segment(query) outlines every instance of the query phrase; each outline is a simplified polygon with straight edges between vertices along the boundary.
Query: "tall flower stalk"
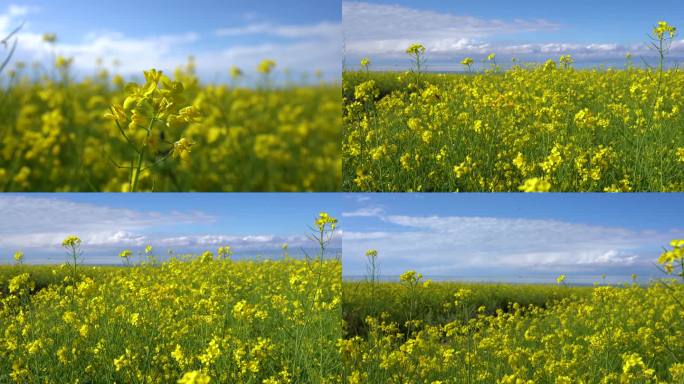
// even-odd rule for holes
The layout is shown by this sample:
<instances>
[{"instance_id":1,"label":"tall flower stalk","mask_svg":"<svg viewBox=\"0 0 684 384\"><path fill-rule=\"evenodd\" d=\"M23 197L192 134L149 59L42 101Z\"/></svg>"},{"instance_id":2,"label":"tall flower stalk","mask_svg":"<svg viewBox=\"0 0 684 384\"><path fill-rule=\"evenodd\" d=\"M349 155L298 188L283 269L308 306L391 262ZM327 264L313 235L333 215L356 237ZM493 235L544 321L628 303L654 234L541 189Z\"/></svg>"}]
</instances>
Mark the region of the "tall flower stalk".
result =
<instances>
[{"instance_id":1,"label":"tall flower stalk","mask_svg":"<svg viewBox=\"0 0 684 384\"><path fill-rule=\"evenodd\" d=\"M133 156L130 160L130 166L121 166L115 163L118 168L124 168L129 170L129 189L132 193L138 190L141 174L145 171L159 165L171 157L187 161L193 142L184 137L179 137L177 141L169 142L165 138L169 136L168 131L174 131L186 124L198 121L200 113L194 106L185 106L184 87L181 82L172 81L160 71L154 69L143 72L146 80L145 85L128 84L125 89L128 94L122 105L118 104L112 105L105 117L113 119L121 135L126 141L132 151Z\"/></svg>"}]
</instances>

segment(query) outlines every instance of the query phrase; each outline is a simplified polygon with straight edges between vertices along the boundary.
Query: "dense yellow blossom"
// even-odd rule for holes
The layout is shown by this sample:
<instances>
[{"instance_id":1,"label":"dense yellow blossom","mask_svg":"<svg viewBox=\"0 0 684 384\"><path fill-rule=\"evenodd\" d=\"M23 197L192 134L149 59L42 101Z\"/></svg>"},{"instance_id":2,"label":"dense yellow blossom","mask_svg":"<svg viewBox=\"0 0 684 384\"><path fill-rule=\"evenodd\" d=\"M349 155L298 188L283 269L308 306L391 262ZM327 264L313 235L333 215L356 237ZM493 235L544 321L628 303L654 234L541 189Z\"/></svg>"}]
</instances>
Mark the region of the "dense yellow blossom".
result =
<instances>
[{"instance_id":1,"label":"dense yellow blossom","mask_svg":"<svg viewBox=\"0 0 684 384\"><path fill-rule=\"evenodd\" d=\"M131 191L132 167L138 175L137 191L339 191L341 180L341 159L339 147L341 126L339 85L331 84L243 87L233 81L230 85L201 84L192 63L167 75L155 70L146 71L140 82L127 84L122 77L104 72L76 81L69 72L69 59L60 58L60 76L33 78L25 71L18 71L0 106L0 189L6 191ZM145 160L137 173L138 151L143 152ZM263 70L273 71L275 63L265 62Z\"/></svg>"},{"instance_id":2,"label":"dense yellow blossom","mask_svg":"<svg viewBox=\"0 0 684 384\"><path fill-rule=\"evenodd\" d=\"M655 283L648 287L634 285L575 288L564 286L531 286L471 284L469 289L458 289L449 300L448 291L454 292L453 283L417 284L412 292L397 283L376 283L374 301L370 297L369 282L362 287L350 282L344 293L344 311L348 336L339 343L347 382L375 384L432 383L456 384L469 382L498 384L511 383L555 384L564 383L679 383L684 376L684 366L679 360L684 354L684 307L680 303L684 296L684 284ZM410 270L400 278L406 282L415 281L418 275Z\"/></svg>"},{"instance_id":3,"label":"dense yellow blossom","mask_svg":"<svg viewBox=\"0 0 684 384\"><path fill-rule=\"evenodd\" d=\"M333 260L299 260L288 258L276 261L233 261L228 257L206 260L188 255L176 257L162 263L139 264L129 268L80 266L75 285L56 277L49 284L39 281L61 273L55 266L8 266L0 275L7 271L12 277L0 283L0 383L68 383L83 382L132 383L341 383L339 352L336 346L341 336L340 310L341 298L341 263Z\"/></svg>"},{"instance_id":4,"label":"dense yellow blossom","mask_svg":"<svg viewBox=\"0 0 684 384\"><path fill-rule=\"evenodd\" d=\"M544 180L542 187L551 191L684 191L684 113L684 71L663 69L661 82L653 71L629 66L617 69L574 69L572 57L564 56L541 65L515 65L507 71L488 70L474 74L435 74L423 73L419 76L386 72L349 71L343 74L344 111L343 116L343 190L350 191L516 191L530 180ZM461 62L469 68L475 64L470 57ZM665 36L669 36L669 28L659 27ZM470 159L471 165L464 163L464 159Z\"/></svg>"},{"instance_id":5,"label":"dense yellow blossom","mask_svg":"<svg viewBox=\"0 0 684 384\"><path fill-rule=\"evenodd\" d=\"M422 274L410 269L401 275L398 282L379 282L370 276L364 281L344 282L343 312L346 336L339 343L347 383L390 384L420 383L555 384L584 383L591 384L681 383L684 378L684 365L680 362L684 353L684 285L668 278L653 281L647 286L638 285L634 273L632 282L619 285L570 286L565 284L566 275L559 275L555 284L537 285L445 282L421 283ZM684 240L673 240L658 262L683 265ZM367 254L377 255L377 251L369 250Z\"/></svg>"}]
</instances>

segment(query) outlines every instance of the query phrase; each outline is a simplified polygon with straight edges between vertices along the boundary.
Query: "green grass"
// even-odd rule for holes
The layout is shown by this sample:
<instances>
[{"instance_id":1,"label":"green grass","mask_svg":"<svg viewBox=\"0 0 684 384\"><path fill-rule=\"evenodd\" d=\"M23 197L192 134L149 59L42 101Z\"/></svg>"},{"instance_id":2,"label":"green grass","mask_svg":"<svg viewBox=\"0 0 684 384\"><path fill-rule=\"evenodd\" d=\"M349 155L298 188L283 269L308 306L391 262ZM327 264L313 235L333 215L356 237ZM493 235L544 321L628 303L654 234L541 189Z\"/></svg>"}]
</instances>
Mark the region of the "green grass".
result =
<instances>
[{"instance_id":1,"label":"green grass","mask_svg":"<svg viewBox=\"0 0 684 384\"><path fill-rule=\"evenodd\" d=\"M431 282L427 287L417 286L414 309L410 311L409 288L397 282L385 282L373 284L365 281L345 281L343 285L343 316L346 326L347 336L366 335L368 331L365 321L367 316L377 317L384 313L384 317L387 321L403 325L411 316L413 320L420 320L430 325L442 325L457 319L463 319L464 314L461 308L457 309L452 305L455 300L454 296L461 288L473 291L466 303L469 309L466 318L474 317L478 308L484 306L486 314L495 314L497 310L508 311L511 304L516 303L523 307L530 305L544 308L564 298L588 296L592 290L588 287L574 287L550 285L465 283L453 282Z\"/></svg>"}]
</instances>

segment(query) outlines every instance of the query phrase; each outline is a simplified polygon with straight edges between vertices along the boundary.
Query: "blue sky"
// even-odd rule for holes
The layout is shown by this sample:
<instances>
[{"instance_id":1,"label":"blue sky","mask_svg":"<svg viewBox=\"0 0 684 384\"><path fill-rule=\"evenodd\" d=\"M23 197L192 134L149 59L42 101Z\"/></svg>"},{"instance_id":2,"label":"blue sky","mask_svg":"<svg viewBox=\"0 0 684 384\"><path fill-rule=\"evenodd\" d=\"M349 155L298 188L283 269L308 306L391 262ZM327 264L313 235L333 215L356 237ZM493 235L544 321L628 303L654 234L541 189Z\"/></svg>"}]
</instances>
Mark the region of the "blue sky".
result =
<instances>
[{"instance_id":1,"label":"blue sky","mask_svg":"<svg viewBox=\"0 0 684 384\"><path fill-rule=\"evenodd\" d=\"M0 209L3 213L3 219L0 223L0 263L11 263L14 252L19 250L25 252L28 263L54 263L63 261L63 251L60 246L62 238L74 233L82 238L87 264L119 263L118 252L129 247L137 253L150 243L160 255L165 255L169 249L179 252L200 252L208 249L213 250L222 245L230 245L238 256L279 256L283 242L289 243L293 254L299 253L299 247L310 249L313 243L306 239L307 227L322 210L338 218L341 210L339 197L331 194L241 194L192 194L111 194L107 193L91 194L12 194L8 193L0 195ZM338 238L332 246L339 249L342 241Z\"/></svg>"},{"instance_id":2,"label":"blue sky","mask_svg":"<svg viewBox=\"0 0 684 384\"><path fill-rule=\"evenodd\" d=\"M459 70L460 59L469 55L479 61L492 52L497 53L500 63L508 63L512 57L527 61L540 61L570 53L579 65L621 65L627 52L648 57L652 55L642 45L658 20L665 20L684 29L684 7L680 1L670 0L657 2L606 0L599 1L579 0L564 2L529 0L512 2L503 0L479 1L394 0L350 1L344 0L343 5L343 26L346 50L346 65L355 67L361 57L368 56L375 65L375 69L406 69L410 65L403 51L410 43L417 42L427 46L430 70ZM684 58L684 45L680 36L672 47L672 57Z\"/></svg>"},{"instance_id":3,"label":"blue sky","mask_svg":"<svg viewBox=\"0 0 684 384\"><path fill-rule=\"evenodd\" d=\"M341 49L341 6L339 0L314 1L310 0L221 1L217 0L173 1L137 1L125 0L113 2L76 0L67 2L42 0L4 2L0 7L0 34L4 35L23 21L27 23L19 36L17 60L46 62L52 58L51 48L41 41L42 34L48 32L57 34L59 40L55 51L66 56L73 56L77 67L83 73L93 72L96 58L102 58L106 66L113 68L112 61L117 58L121 63L119 70L125 74L134 74L153 66L171 70L184 63L190 54L196 57L199 71L205 80L226 79L228 69L234 64L250 74L261 59L275 59L279 64L279 69L289 68L293 73L322 70L329 79L339 77Z\"/></svg>"},{"instance_id":4,"label":"blue sky","mask_svg":"<svg viewBox=\"0 0 684 384\"><path fill-rule=\"evenodd\" d=\"M4 212L0 226L0 263L11 263L14 251L24 251L28 263L58 263L65 260L60 240L73 233L83 238L86 263L119 263L118 253L127 247L137 253L150 243L158 255L166 255L169 249L180 253L213 250L222 245L231 245L238 257L279 256L281 243L288 242L295 255L301 246L309 250L312 244L305 236L314 217L324 210L340 220L339 230L333 247L343 251L343 274L348 277L364 275L366 249L378 249L382 275L390 278L410 269L414 269L429 277L479 280L553 282L559 274L568 274L570 283L597 281L602 273L619 281L634 272L644 279L660 275L653 263L670 240L684 237L684 194L366 194L312 193L154 194L6 194L0 195L0 211Z\"/></svg>"},{"instance_id":5,"label":"blue sky","mask_svg":"<svg viewBox=\"0 0 684 384\"><path fill-rule=\"evenodd\" d=\"M344 224L343 257L344 275L350 277L365 274L365 250L378 249L382 275L395 276L408 269L414 269L428 276L515 281L525 278L551 282L560 274L566 274L577 281L589 278L599 280L601 274L625 277L635 272L643 278L660 275L653 263L670 240L684 237L684 224L680 221L684 210L684 195L680 194L356 194L345 196L342 218Z\"/></svg>"}]
</instances>

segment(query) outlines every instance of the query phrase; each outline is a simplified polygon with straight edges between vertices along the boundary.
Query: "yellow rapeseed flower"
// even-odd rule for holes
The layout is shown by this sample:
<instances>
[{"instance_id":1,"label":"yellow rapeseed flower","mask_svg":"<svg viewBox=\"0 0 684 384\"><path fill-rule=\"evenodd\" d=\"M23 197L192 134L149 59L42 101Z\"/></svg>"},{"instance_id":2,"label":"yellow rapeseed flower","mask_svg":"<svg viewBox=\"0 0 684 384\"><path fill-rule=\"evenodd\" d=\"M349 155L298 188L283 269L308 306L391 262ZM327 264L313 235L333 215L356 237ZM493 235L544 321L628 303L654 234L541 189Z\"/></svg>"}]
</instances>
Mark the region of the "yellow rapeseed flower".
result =
<instances>
[{"instance_id":1,"label":"yellow rapeseed flower","mask_svg":"<svg viewBox=\"0 0 684 384\"><path fill-rule=\"evenodd\" d=\"M70 235L62 241L62 246L65 247L72 247L77 246L81 244L81 239L78 237L74 235Z\"/></svg>"},{"instance_id":2,"label":"yellow rapeseed flower","mask_svg":"<svg viewBox=\"0 0 684 384\"><path fill-rule=\"evenodd\" d=\"M196 371L191 371L184 374L177 382L179 384L207 384L211 382L211 377L200 371L194 370Z\"/></svg>"},{"instance_id":3,"label":"yellow rapeseed flower","mask_svg":"<svg viewBox=\"0 0 684 384\"><path fill-rule=\"evenodd\" d=\"M519 187L519 190L523 192L550 192L551 184L547 181L543 179L535 177L525 180L524 184Z\"/></svg>"},{"instance_id":4,"label":"yellow rapeseed flower","mask_svg":"<svg viewBox=\"0 0 684 384\"><path fill-rule=\"evenodd\" d=\"M276 62L274 60L266 59L261 61L257 67L257 72L263 74L267 75L267 74L271 73L276 66Z\"/></svg>"}]
</instances>

